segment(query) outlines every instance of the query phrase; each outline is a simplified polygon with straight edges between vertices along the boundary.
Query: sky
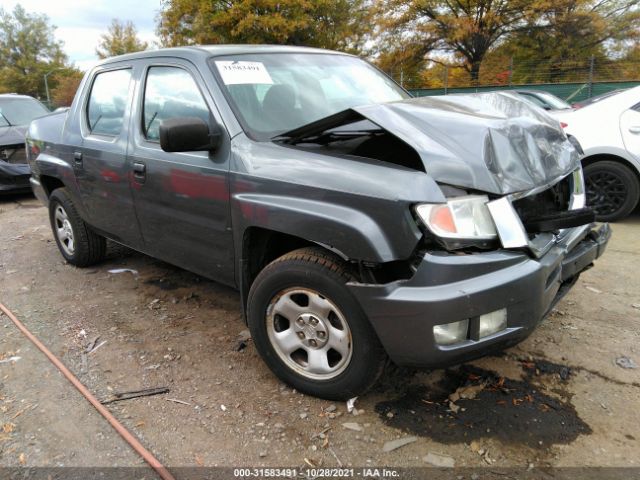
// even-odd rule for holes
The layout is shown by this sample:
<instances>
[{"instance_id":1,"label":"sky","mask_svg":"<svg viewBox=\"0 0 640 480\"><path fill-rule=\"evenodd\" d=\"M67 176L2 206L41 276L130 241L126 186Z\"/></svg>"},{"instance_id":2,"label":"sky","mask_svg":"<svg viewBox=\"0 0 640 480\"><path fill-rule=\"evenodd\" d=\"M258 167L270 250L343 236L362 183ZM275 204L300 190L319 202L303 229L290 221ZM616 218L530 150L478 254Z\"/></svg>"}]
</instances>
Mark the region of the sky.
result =
<instances>
[{"instance_id":1,"label":"sky","mask_svg":"<svg viewBox=\"0 0 640 480\"><path fill-rule=\"evenodd\" d=\"M63 48L71 61L79 68L83 70L89 69L98 59L95 53L95 49L100 40L100 36L105 33L113 18L117 18L122 21L132 20L137 29L139 38L148 42L158 41L155 32L155 20L160 8L161 0L1 0L0 4L5 10L12 11L17 3L21 4L29 13L42 13L48 16L51 24L56 25L55 36L64 43Z\"/></svg>"}]
</instances>

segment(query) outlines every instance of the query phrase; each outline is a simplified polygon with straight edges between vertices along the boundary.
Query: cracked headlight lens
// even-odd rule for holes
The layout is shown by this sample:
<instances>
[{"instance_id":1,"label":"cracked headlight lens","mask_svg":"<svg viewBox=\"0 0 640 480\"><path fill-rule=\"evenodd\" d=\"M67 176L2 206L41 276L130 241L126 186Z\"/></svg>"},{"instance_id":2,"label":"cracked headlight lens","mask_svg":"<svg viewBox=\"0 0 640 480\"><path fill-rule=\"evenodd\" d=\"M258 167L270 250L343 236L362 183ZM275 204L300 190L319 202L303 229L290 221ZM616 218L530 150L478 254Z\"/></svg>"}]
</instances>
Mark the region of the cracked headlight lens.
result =
<instances>
[{"instance_id":1,"label":"cracked headlight lens","mask_svg":"<svg viewBox=\"0 0 640 480\"><path fill-rule=\"evenodd\" d=\"M429 230L437 236L445 239L462 240L493 240L497 238L497 232L489 210L486 204L489 200L486 195L470 195L450 199L444 204L421 204L416 207L416 212L420 219Z\"/></svg>"}]
</instances>

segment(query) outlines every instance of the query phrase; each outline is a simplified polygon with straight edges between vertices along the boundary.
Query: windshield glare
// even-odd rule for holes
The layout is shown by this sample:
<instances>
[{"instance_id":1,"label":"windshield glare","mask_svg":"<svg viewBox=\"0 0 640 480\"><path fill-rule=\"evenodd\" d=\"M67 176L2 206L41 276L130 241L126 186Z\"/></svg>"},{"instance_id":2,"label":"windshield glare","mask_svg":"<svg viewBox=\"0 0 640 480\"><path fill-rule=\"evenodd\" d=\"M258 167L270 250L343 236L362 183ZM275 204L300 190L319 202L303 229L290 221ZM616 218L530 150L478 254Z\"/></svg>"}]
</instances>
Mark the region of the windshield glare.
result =
<instances>
[{"instance_id":1,"label":"windshield glare","mask_svg":"<svg viewBox=\"0 0 640 480\"><path fill-rule=\"evenodd\" d=\"M34 119L50 112L41 103L34 99L28 98L0 98L0 126L17 125L17 126L28 125Z\"/></svg>"},{"instance_id":2,"label":"windshield glare","mask_svg":"<svg viewBox=\"0 0 640 480\"><path fill-rule=\"evenodd\" d=\"M259 140L265 140L354 106L399 100L409 98L408 94L382 73L367 63L357 58L338 54L280 54L275 53L217 57L212 60L212 67L245 130L252 137Z\"/></svg>"}]
</instances>

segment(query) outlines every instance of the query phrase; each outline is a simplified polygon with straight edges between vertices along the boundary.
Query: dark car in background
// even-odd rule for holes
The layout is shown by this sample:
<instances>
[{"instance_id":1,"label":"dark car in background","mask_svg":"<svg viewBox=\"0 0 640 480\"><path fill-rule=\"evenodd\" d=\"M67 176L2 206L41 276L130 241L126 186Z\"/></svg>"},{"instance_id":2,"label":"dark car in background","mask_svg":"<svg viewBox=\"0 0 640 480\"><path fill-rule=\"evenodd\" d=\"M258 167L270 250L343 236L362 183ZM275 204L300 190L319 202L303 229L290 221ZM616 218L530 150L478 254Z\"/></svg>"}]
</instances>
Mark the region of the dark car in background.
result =
<instances>
[{"instance_id":1,"label":"dark car in background","mask_svg":"<svg viewBox=\"0 0 640 480\"><path fill-rule=\"evenodd\" d=\"M50 112L42 103L32 97L14 94L0 94L0 193L10 193L31 192L29 180L31 172L25 154L25 135L31 121Z\"/></svg>"},{"instance_id":2,"label":"dark car in background","mask_svg":"<svg viewBox=\"0 0 640 480\"><path fill-rule=\"evenodd\" d=\"M548 92L537 90L520 90L514 90L520 96L534 103L545 110L569 110L573 107L564 100Z\"/></svg>"}]
</instances>

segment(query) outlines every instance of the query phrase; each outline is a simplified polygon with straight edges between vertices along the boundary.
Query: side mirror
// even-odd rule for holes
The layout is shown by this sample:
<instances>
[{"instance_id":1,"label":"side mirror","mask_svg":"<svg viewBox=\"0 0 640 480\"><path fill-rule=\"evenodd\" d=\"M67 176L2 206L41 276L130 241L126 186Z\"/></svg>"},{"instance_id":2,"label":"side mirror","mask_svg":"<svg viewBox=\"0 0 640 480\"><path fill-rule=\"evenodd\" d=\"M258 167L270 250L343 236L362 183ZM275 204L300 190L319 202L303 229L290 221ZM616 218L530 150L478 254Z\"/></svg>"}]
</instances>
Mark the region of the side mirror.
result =
<instances>
[{"instance_id":1,"label":"side mirror","mask_svg":"<svg viewBox=\"0 0 640 480\"><path fill-rule=\"evenodd\" d=\"M179 117L165 120L161 122L159 129L160 143L162 150L168 152L211 151L215 150L219 147L222 136L221 128L216 124L212 132L208 125L203 119L196 117Z\"/></svg>"}]
</instances>

